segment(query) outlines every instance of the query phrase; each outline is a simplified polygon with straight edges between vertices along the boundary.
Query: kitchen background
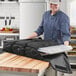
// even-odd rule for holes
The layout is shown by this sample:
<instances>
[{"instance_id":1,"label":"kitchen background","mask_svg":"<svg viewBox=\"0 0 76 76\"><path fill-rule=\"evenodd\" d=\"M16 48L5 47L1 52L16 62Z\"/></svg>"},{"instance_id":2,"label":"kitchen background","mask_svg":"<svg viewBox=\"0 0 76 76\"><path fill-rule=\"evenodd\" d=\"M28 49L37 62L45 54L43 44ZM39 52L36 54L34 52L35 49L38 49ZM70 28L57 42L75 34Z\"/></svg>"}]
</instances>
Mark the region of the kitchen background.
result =
<instances>
[{"instance_id":1,"label":"kitchen background","mask_svg":"<svg viewBox=\"0 0 76 76\"><path fill-rule=\"evenodd\" d=\"M19 39L19 25L20 27L19 19L20 21L19 16L20 18L19 13L20 15L19 10L19 3L15 0L8 0L10 1L6 0L2 1L0 0L0 46L2 49L3 45L3 40L7 40L12 39L12 40L17 39ZM13 32L12 29L12 28L16 30L13 31L16 33L11 33ZM8 29L3 29L6 28ZM10 31L9 29L10 27Z\"/></svg>"},{"instance_id":2,"label":"kitchen background","mask_svg":"<svg viewBox=\"0 0 76 76\"><path fill-rule=\"evenodd\" d=\"M26 2L27 3L29 3L36 2L34 3L41 2L47 2L46 6L46 10L44 11L49 10L49 0L39 0L41 1L37 0L18 0L20 1L14 0L1 0L3 1L0 0L0 28L4 27L5 26L5 22L6 18L8 23L6 24L9 26L9 20L11 19L11 25L10 23L11 26L10 27L17 28L21 27L20 26L20 10L21 6L20 8L20 2L23 2L24 4L24 1L27 6ZM62 0L61 3L60 7L61 5L60 9L66 13L66 14L70 16L71 24L72 26L76 27L75 22L76 17L75 16L75 8L76 0ZM12 19L10 18L12 17L15 19ZM41 21L41 16L40 19ZM25 9L24 11L26 11ZM37 24L36 26L38 26Z\"/></svg>"},{"instance_id":3,"label":"kitchen background","mask_svg":"<svg viewBox=\"0 0 76 76\"><path fill-rule=\"evenodd\" d=\"M10 36L13 34L13 36L20 36L19 37L20 39L24 39L28 36L34 31L36 30L39 25L41 21L42 17L42 14L46 11L50 9L49 6L49 0L0 0L0 30L3 30L1 31L0 32L0 43L2 40L6 40L6 38L11 39L15 39L14 37L12 38L13 37L7 37L8 33L9 35ZM75 19L76 19L75 15L76 11L75 7L76 3L76 0L60 0L61 2L60 9L66 13L70 18L70 24L72 27L76 27L76 23ZM18 29L14 31L16 32L15 33L9 33L11 32L15 32L11 30L9 32L8 29L9 28ZM5 30L4 27L7 28L6 31L2 31ZM71 31L74 32L76 31L76 30ZM1 46L1 42L0 44Z\"/></svg>"},{"instance_id":4,"label":"kitchen background","mask_svg":"<svg viewBox=\"0 0 76 76\"><path fill-rule=\"evenodd\" d=\"M20 38L20 39L24 39L34 31L35 31L35 30L39 25L41 21L42 15L46 10L49 10L49 0L18 0L20 1L14 0L9 0L11 1L6 0L2 1L0 0L0 30L4 27L7 27L17 29L20 31L17 31L14 33L7 30L5 31L0 31L0 42L0 46L3 46L3 41L6 40L16 40ZM71 36L73 40L73 43L75 44L70 44L74 46L74 51L70 52L69 51L70 58L70 62L71 60L72 64L76 66L76 51L75 52L76 48L76 27L75 29L76 25L76 18L75 13L76 15L76 10L75 6L76 4L76 0L61 0L61 4L60 7L61 5L60 9L66 13L70 18L70 26L71 24L73 31L72 29L73 34ZM75 71L76 73L76 67L72 75L65 74L62 76L74 76L76 75ZM60 76L60 73L58 73L58 76ZM72 54L73 56L71 57ZM10 21L11 19L11 23ZM75 55L73 55L74 53Z\"/></svg>"},{"instance_id":5,"label":"kitchen background","mask_svg":"<svg viewBox=\"0 0 76 76\"><path fill-rule=\"evenodd\" d=\"M42 14L46 11L50 9L49 6L49 0L0 0L0 30L3 30L1 31L0 32L0 46L2 46L3 40L7 40L11 39L15 40L13 39L17 39L21 38L19 39L24 39L28 36L34 31L35 31L40 24L42 18ZM60 0L61 2L60 9L66 13L70 18L70 25L71 25L73 30L70 32L75 33L76 33L76 29L75 26L76 28L76 23L75 19L76 19L75 15L76 11L75 7L76 3L76 0ZM15 31L10 30L9 32L8 28L13 28L14 30ZM3 29L6 28L8 29ZM6 31L3 31L4 30Z\"/></svg>"},{"instance_id":6,"label":"kitchen background","mask_svg":"<svg viewBox=\"0 0 76 76\"><path fill-rule=\"evenodd\" d=\"M5 26L5 23L6 17L9 17L9 19L7 19L7 23L8 21L7 25L9 25L9 22L8 22L10 18L10 17L14 17L14 19L11 19L11 25L10 26L15 28L19 28L19 4L17 2L13 2L12 4L12 2L10 3L6 2L8 3L0 3L0 28ZM3 16L4 19L2 19Z\"/></svg>"}]
</instances>

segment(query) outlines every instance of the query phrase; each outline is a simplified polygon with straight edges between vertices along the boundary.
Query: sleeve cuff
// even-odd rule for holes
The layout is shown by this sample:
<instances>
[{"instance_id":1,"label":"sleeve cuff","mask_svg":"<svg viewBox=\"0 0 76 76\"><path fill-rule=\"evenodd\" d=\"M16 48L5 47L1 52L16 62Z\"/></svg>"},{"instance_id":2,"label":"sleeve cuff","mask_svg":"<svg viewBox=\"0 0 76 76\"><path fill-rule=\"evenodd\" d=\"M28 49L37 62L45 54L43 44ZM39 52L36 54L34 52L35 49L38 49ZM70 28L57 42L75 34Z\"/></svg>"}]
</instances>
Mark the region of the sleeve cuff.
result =
<instances>
[{"instance_id":1,"label":"sleeve cuff","mask_svg":"<svg viewBox=\"0 0 76 76\"><path fill-rule=\"evenodd\" d=\"M68 41L70 41L70 36L69 38L65 37L64 39L63 37L63 42Z\"/></svg>"},{"instance_id":2,"label":"sleeve cuff","mask_svg":"<svg viewBox=\"0 0 76 76\"><path fill-rule=\"evenodd\" d=\"M33 31L36 32L39 37L40 35L38 31L37 31Z\"/></svg>"}]
</instances>

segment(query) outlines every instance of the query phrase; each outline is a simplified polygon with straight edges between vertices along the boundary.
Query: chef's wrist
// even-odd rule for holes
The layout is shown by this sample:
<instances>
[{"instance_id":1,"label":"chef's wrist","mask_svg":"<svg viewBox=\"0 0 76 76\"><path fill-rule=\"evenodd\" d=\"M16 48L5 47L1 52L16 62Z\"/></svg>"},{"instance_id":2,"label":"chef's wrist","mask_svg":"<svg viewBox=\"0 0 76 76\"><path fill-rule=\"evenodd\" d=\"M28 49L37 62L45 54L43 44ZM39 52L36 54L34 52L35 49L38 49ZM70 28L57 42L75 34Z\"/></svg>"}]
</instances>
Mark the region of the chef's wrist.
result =
<instances>
[{"instance_id":1,"label":"chef's wrist","mask_svg":"<svg viewBox=\"0 0 76 76\"><path fill-rule=\"evenodd\" d=\"M27 39L31 39L37 37L38 36L36 32L34 32L29 36L28 35Z\"/></svg>"},{"instance_id":2,"label":"chef's wrist","mask_svg":"<svg viewBox=\"0 0 76 76\"><path fill-rule=\"evenodd\" d=\"M64 41L64 45L68 46L69 45L69 41Z\"/></svg>"}]
</instances>

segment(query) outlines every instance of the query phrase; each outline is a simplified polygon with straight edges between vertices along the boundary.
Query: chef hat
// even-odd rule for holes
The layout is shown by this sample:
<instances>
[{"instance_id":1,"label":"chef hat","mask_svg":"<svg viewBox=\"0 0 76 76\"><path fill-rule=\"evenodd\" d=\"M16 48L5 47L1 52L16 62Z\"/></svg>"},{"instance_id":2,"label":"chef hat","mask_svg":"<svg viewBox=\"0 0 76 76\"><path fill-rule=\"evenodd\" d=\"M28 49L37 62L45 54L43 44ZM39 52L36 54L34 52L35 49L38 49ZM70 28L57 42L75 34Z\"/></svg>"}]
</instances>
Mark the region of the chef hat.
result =
<instances>
[{"instance_id":1,"label":"chef hat","mask_svg":"<svg viewBox=\"0 0 76 76\"><path fill-rule=\"evenodd\" d=\"M50 3L55 4L60 4L59 0L50 0Z\"/></svg>"}]
</instances>

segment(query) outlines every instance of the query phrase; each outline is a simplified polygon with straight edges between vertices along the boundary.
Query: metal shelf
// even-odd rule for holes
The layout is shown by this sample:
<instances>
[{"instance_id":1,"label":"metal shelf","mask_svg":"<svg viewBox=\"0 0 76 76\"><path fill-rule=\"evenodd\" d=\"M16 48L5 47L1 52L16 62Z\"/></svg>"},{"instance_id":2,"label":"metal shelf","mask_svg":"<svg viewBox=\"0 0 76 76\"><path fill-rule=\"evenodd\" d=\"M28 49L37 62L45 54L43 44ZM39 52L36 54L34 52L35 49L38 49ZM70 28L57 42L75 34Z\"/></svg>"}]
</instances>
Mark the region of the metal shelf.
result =
<instances>
[{"instance_id":1,"label":"metal shelf","mask_svg":"<svg viewBox=\"0 0 76 76\"><path fill-rule=\"evenodd\" d=\"M69 57L76 57L76 55L66 55Z\"/></svg>"},{"instance_id":2,"label":"metal shelf","mask_svg":"<svg viewBox=\"0 0 76 76\"><path fill-rule=\"evenodd\" d=\"M5 4L14 3L19 3L16 1L11 1L13 2L9 1L0 1L0 5L1 4L7 3Z\"/></svg>"},{"instance_id":3,"label":"metal shelf","mask_svg":"<svg viewBox=\"0 0 76 76\"><path fill-rule=\"evenodd\" d=\"M0 33L1 36L8 36L6 35L10 36L9 35L15 36L19 36L19 33Z\"/></svg>"},{"instance_id":4,"label":"metal shelf","mask_svg":"<svg viewBox=\"0 0 76 76\"><path fill-rule=\"evenodd\" d=\"M76 51L69 51L69 53L74 53L75 52L76 54Z\"/></svg>"},{"instance_id":5,"label":"metal shelf","mask_svg":"<svg viewBox=\"0 0 76 76\"><path fill-rule=\"evenodd\" d=\"M71 34L71 37L76 37L76 34Z\"/></svg>"},{"instance_id":6,"label":"metal shelf","mask_svg":"<svg viewBox=\"0 0 76 76\"><path fill-rule=\"evenodd\" d=\"M75 48L76 50L76 46L72 46L74 50Z\"/></svg>"},{"instance_id":7,"label":"metal shelf","mask_svg":"<svg viewBox=\"0 0 76 76\"><path fill-rule=\"evenodd\" d=\"M75 44L76 40L76 34L71 34L71 44L70 44L73 48L73 50L74 51L69 51L67 55L69 59L71 65L76 65L76 50L75 51L74 49L76 49L76 43Z\"/></svg>"}]
</instances>

